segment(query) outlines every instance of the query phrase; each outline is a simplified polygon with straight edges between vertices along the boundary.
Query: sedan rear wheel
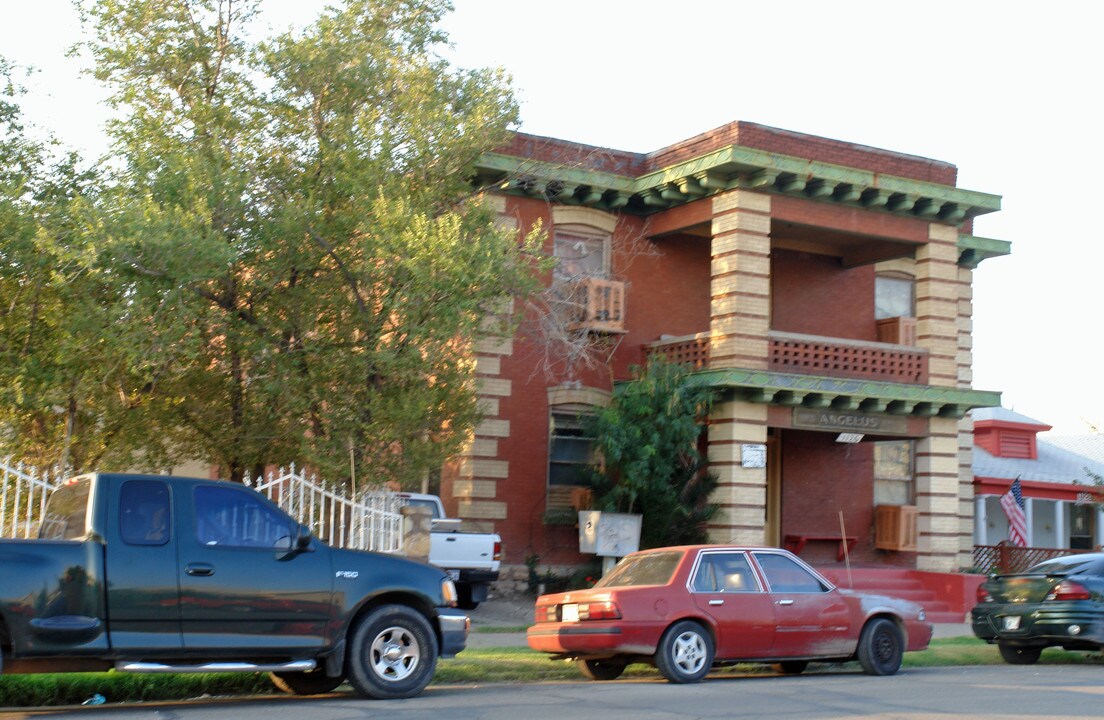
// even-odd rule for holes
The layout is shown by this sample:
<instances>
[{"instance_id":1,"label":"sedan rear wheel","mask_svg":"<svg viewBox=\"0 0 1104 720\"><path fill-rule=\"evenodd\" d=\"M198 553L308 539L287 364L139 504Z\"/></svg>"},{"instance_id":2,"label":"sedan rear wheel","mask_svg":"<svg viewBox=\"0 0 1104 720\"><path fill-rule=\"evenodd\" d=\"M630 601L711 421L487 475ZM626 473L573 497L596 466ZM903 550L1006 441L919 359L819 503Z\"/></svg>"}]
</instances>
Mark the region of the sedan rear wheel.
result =
<instances>
[{"instance_id":1,"label":"sedan rear wheel","mask_svg":"<svg viewBox=\"0 0 1104 720\"><path fill-rule=\"evenodd\" d=\"M656 665L662 675L671 683L692 683L701 681L708 673L712 666L714 651L713 642L709 633L698 623L690 621L681 621L671 626L663 635L655 656Z\"/></svg>"},{"instance_id":2,"label":"sedan rear wheel","mask_svg":"<svg viewBox=\"0 0 1104 720\"><path fill-rule=\"evenodd\" d=\"M1013 646L1005 644L999 644L998 646L1001 657L1009 664L1024 665L1035 664L1039 659L1043 648L1039 647L1029 647Z\"/></svg>"},{"instance_id":3,"label":"sedan rear wheel","mask_svg":"<svg viewBox=\"0 0 1104 720\"><path fill-rule=\"evenodd\" d=\"M877 618L868 622L864 627L859 639L857 655L865 673L871 675L891 675L897 673L902 661L904 644L899 630L895 623L885 618Z\"/></svg>"},{"instance_id":4,"label":"sedan rear wheel","mask_svg":"<svg viewBox=\"0 0 1104 720\"><path fill-rule=\"evenodd\" d=\"M598 681L607 681L614 680L621 676L626 668L626 664L613 659L603 659L599 660L587 659L578 659L577 666L581 673L588 679Z\"/></svg>"}]
</instances>

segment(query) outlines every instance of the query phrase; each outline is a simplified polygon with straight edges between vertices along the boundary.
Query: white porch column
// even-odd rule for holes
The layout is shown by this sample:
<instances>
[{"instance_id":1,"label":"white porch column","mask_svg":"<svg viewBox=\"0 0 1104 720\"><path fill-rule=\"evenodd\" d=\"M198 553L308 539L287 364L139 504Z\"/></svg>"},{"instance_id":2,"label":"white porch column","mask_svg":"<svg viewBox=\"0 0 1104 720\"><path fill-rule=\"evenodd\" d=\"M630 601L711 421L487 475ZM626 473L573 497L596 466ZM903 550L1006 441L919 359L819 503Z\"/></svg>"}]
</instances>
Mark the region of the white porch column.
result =
<instances>
[{"instance_id":1,"label":"white porch column","mask_svg":"<svg viewBox=\"0 0 1104 720\"><path fill-rule=\"evenodd\" d=\"M979 496L975 497L974 528L974 541L975 545L989 545L988 538L988 523L986 503L987 496Z\"/></svg>"},{"instance_id":2,"label":"white porch column","mask_svg":"<svg viewBox=\"0 0 1104 720\"><path fill-rule=\"evenodd\" d=\"M1066 532L1066 513L1068 505L1066 501L1059 500L1055 502L1055 519L1054 524L1056 548L1061 549L1068 549L1069 545L1069 538Z\"/></svg>"},{"instance_id":3,"label":"white porch column","mask_svg":"<svg viewBox=\"0 0 1104 720\"><path fill-rule=\"evenodd\" d=\"M1027 536L1025 540L1027 547L1034 547L1033 528L1033 499L1029 497L1024 497L1025 509L1026 532Z\"/></svg>"},{"instance_id":4,"label":"white porch column","mask_svg":"<svg viewBox=\"0 0 1104 720\"><path fill-rule=\"evenodd\" d=\"M1097 509L1096 514L1094 548L1104 546L1104 509Z\"/></svg>"}]
</instances>

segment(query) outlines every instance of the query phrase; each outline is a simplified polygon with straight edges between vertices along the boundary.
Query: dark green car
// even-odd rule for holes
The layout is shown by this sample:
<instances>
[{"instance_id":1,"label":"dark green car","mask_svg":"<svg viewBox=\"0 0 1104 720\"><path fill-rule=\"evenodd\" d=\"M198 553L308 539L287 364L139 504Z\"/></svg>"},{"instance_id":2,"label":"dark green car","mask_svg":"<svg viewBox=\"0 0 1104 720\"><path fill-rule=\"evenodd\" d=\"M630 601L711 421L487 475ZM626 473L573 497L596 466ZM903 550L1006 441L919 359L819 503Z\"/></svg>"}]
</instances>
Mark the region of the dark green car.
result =
<instances>
[{"instance_id":1,"label":"dark green car","mask_svg":"<svg viewBox=\"0 0 1104 720\"><path fill-rule=\"evenodd\" d=\"M1086 553L1056 558L1039 563L1023 573L991 577L978 588L978 603L972 611L972 627L975 635L991 644L997 644L1003 659L1011 664L1034 664L1045 647L1059 646L1069 650L1099 651L1104 645L1104 553Z\"/></svg>"}]
</instances>

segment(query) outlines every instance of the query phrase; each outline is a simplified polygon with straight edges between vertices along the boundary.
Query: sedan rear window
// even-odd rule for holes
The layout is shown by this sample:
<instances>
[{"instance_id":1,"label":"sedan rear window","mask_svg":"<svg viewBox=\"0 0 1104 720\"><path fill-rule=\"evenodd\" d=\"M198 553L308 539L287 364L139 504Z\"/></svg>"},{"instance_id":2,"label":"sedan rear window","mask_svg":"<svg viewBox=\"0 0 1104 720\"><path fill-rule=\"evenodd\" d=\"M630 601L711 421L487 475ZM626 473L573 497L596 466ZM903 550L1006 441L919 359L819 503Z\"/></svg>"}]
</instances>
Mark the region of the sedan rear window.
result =
<instances>
[{"instance_id":1,"label":"sedan rear window","mask_svg":"<svg viewBox=\"0 0 1104 720\"><path fill-rule=\"evenodd\" d=\"M610 574L600 580L594 587L622 587L656 585L665 585L669 583L683 555L681 552L658 552L627 557L620 562Z\"/></svg>"},{"instance_id":2,"label":"sedan rear window","mask_svg":"<svg viewBox=\"0 0 1104 720\"><path fill-rule=\"evenodd\" d=\"M1041 562L1029 569L1028 574L1066 575L1078 573L1089 569L1098 563L1098 558L1061 557Z\"/></svg>"}]
</instances>

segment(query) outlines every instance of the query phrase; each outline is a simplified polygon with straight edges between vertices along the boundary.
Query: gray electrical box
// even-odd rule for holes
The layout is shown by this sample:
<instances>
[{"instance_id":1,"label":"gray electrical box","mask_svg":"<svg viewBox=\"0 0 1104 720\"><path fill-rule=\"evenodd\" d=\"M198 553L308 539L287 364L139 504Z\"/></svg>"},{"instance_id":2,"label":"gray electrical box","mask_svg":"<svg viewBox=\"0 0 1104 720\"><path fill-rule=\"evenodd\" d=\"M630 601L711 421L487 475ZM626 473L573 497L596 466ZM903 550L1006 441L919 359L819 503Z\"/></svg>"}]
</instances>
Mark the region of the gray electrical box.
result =
<instances>
[{"instance_id":1,"label":"gray electrical box","mask_svg":"<svg viewBox=\"0 0 1104 720\"><path fill-rule=\"evenodd\" d=\"M600 511L579 511L579 549L581 553L589 553L604 557L623 557L638 550L641 526L641 514L612 513Z\"/></svg>"}]
</instances>

